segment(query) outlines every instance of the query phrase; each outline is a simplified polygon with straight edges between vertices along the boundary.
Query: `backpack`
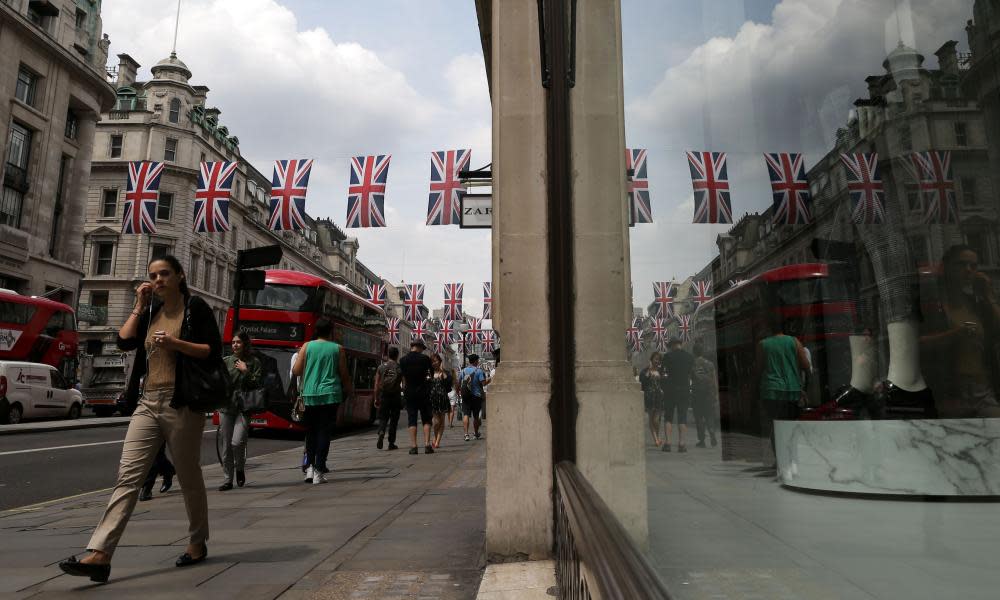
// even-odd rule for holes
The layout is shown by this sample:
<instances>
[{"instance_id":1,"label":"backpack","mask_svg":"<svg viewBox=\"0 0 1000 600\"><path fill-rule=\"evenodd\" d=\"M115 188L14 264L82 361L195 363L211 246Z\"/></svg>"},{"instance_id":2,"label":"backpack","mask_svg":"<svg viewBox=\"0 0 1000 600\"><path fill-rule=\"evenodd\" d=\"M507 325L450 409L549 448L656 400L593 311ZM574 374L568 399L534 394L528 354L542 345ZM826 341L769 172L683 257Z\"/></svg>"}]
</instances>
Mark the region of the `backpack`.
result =
<instances>
[{"instance_id":1,"label":"backpack","mask_svg":"<svg viewBox=\"0 0 1000 600\"><path fill-rule=\"evenodd\" d=\"M475 397L473 385L477 370L471 371L463 371L462 375L460 390L462 398L471 398Z\"/></svg>"},{"instance_id":2,"label":"backpack","mask_svg":"<svg viewBox=\"0 0 1000 600\"><path fill-rule=\"evenodd\" d=\"M401 391L401 382L402 378L399 366L395 363L387 362L384 365L379 391L384 395L400 395Z\"/></svg>"}]
</instances>

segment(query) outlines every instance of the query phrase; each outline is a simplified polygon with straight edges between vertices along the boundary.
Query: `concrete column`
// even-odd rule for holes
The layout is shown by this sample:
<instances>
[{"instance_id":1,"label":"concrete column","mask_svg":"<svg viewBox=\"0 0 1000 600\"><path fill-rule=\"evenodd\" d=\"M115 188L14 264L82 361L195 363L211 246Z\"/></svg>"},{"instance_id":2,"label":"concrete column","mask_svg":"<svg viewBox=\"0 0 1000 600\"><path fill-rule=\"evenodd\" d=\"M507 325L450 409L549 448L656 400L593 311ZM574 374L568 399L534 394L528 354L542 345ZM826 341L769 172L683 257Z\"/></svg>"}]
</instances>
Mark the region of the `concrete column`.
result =
<instances>
[{"instance_id":1,"label":"concrete column","mask_svg":"<svg viewBox=\"0 0 1000 600\"><path fill-rule=\"evenodd\" d=\"M647 499L643 437L645 431L642 396L627 359L623 335L632 304L628 252L628 216L625 198L624 121L620 1L579 2L576 29L576 86L571 91L571 108L576 297L576 380L579 409L576 429L578 466L636 541L644 547L648 542Z\"/></svg>"},{"instance_id":2,"label":"concrete column","mask_svg":"<svg viewBox=\"0 0 1000 600\"><path fill-rule=\"evenodd\" d=\"M493 178L494 218L492 234L493 255L494 327L503 334L503 357L490 387L487 407L489 430L487 437L487 550L492 557L524 555L536 560L550 555L553 541L552 468L552 429L548 406L550 397L549 324L546 283L547 269L545 96L541 84L536 0L506 0L492 3L492 36Z\"/></svg>"}]
</instances>

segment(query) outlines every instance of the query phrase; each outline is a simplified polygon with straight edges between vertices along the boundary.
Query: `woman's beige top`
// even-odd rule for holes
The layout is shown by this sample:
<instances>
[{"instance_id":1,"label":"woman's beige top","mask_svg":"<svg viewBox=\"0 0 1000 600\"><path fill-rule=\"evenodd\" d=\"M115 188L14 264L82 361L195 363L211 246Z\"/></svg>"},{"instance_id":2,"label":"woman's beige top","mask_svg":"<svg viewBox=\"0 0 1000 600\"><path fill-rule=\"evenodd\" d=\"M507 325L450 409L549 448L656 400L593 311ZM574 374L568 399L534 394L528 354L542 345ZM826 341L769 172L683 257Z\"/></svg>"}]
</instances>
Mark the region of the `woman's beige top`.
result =
<instances>
[{"instance_id":1,"label":"woman's beige top","mask_svg":"<svg viewBox=\"0 0 1000 600\"><path fill-rule=\"evenodd\" d=\"M165 310L161 309L155 317L149 328L145 344L148 361L148 366L144 390L173 389L175 384L176 351L166 349L154 343L154 332L161 330L165 331L174 337L179 339L184 313L183 307L175 315L167 315Z\"/></svg>"}]
</instances>

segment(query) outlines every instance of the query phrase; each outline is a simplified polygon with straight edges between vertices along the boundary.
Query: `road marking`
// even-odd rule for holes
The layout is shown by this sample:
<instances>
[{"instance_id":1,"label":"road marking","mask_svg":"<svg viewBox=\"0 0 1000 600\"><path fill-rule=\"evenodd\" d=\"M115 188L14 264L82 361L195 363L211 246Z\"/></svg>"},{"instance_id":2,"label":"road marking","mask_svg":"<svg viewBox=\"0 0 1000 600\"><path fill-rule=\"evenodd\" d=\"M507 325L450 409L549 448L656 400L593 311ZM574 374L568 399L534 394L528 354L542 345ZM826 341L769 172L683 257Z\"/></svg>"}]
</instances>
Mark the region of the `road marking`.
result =
<instances>
[{"instance_id":1,"label":"road marking","mask_svg":"<svg viewBox=\"0 0 1000 600\"><path fill-rule=\"evenodd\" d=\"M0 452L0 456L4 456L31 453L51 451L78 448L114 444L122 444L124 439L120 440L115 440L89 443L51 447ZM211 433L215 433L215 429L203 430L203 434Z\"/></svg>"}]
</instances>

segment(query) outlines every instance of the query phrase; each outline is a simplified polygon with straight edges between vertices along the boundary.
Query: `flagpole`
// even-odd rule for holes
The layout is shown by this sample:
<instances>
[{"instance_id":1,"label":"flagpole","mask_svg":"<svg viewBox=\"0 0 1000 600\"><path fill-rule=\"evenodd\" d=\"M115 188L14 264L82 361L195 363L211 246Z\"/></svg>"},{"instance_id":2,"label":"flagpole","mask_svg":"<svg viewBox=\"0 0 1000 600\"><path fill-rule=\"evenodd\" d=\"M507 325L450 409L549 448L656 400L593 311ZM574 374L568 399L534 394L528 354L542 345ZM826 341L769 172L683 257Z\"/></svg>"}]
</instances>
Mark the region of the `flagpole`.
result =
<instances>
[{"instance_id":1,"label":"flagpole","mask_svg":"<svg viewBox=\"0 0 1000 600\"><path fill-rule=\"evenodd\" d=\"M177 0L177 8L175 22L175 30L172 49L171 54L172 58L176 56L176 51L177 41L179 26L179 20L181 4L181 0Z\"/></svg>"}]
</instances>

